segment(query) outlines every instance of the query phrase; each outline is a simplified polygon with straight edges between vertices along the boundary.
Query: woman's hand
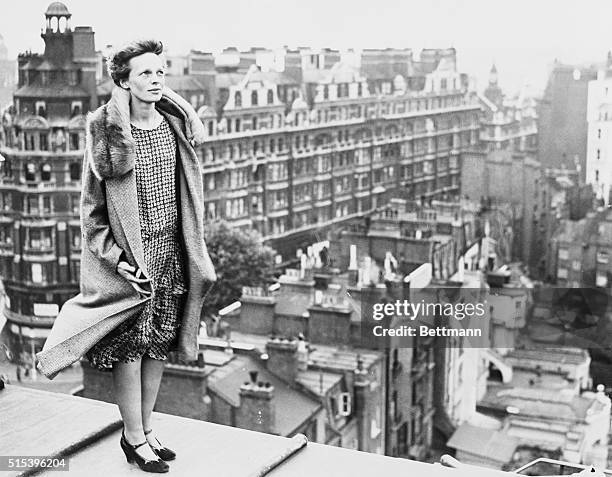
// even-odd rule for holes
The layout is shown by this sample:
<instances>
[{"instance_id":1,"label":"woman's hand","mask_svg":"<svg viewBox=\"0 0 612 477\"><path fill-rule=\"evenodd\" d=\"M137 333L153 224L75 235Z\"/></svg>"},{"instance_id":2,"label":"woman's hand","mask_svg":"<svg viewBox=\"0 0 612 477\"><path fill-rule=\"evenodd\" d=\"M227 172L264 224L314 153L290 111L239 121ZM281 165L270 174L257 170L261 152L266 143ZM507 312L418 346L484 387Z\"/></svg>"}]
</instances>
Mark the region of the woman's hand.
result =
<instances>
[{"instance_id":1,"label":"woman's hand","mask_svg":"<svg viewBox=\"0 0 612 477\"><path fill-rule=\"evenodd\" d=\"M146 296L151 295L151 292L141 287L141 285L150 284L150 280L148 278L144 278L143 279L144 275L140 269L136 269L136 267L132 266L126 261L120 261L117 266L117 272L123 277L128 280L131 285L137 292Z\"/></svg>"}]
</instances>

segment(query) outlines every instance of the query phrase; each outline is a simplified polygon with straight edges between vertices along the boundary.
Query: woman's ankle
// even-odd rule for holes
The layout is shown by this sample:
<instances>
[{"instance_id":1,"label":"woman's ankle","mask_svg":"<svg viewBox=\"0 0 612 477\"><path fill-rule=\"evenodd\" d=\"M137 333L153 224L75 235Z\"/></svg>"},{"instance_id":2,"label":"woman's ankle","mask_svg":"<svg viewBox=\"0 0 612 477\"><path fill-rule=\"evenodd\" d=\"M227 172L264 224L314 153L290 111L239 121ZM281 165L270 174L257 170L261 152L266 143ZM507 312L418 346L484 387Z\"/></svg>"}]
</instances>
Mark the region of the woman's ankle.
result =
<instances>
[{"instance_id":1,"label":"woman's ankle","mask_svg":"<svg viewBox=\"0 0 612 477\"><path fill-rule=\"evenodd\" d=\"M123 431L125 438L129 444L134 445L140 444L146 440L143 429L128 429L124 427L124 431Z\"/></svg>"}]
</instances>

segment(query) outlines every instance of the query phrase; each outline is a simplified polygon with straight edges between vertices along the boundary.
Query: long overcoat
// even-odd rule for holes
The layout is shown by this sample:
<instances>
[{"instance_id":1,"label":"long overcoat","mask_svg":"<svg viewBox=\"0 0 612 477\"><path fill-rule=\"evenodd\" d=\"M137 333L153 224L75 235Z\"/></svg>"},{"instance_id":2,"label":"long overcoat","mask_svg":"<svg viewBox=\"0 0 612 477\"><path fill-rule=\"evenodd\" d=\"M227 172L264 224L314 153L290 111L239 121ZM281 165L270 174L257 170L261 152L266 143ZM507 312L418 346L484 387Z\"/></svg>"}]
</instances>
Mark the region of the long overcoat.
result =
<instances>
[{"instance_id":1,"label":"long overcoat","mask_svg":"<svg viewBox=\"0 0 612 477\"><path fill-rule=\"evenodd\" d=\"M134 166L136 150L130 127L129 92L116 87L107 103L88 115L81 201L81 227L82 237L80 293L63 304L41 352L37 353L37 368L51 380L58 372L78 360L96 343L110 331L142 309L144 304L154 296L155 290L150 287L148 296L138 293L127 280L117 273L117 266L123 251L129 263L140 268L146 277L150 277L145 263L139 216ZM204 127L189 103L168 88L164 88L162 99L156 105L157 110L167 119L176 136L177 144L177 200L185 262L185 271L188 290L176 344L171 350L177 351L181 360L193 360L197 358L197 337L203 300L217 277L204 240L203 225L203 192L201 167L193 146L203 142Z\"/></svg>"}]
</instances>

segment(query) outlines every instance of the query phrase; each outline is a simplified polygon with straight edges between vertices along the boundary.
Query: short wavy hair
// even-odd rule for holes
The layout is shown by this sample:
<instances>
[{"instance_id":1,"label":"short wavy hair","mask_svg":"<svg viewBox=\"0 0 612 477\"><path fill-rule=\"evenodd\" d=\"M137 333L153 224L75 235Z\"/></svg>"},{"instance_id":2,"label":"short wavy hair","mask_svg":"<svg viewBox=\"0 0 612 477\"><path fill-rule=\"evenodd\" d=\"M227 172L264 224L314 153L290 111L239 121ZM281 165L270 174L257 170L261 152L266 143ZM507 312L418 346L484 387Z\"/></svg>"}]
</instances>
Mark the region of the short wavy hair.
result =
<instances>
[{"instance_id":1,"label":"short wavy hair","mask_svg":"<svg viewBox=\"0 0 612 477\"><path fill-rule=\"evenodd\" d=\"M117 86L120 86L120 81L128 78L130 72L129 61L133 58L146 53L154 53L160 56L163 52L163 46L162 41L151 39L133 41L112 52L107 59L107 67L109 75Z\"/></svg>"}]
</instances>

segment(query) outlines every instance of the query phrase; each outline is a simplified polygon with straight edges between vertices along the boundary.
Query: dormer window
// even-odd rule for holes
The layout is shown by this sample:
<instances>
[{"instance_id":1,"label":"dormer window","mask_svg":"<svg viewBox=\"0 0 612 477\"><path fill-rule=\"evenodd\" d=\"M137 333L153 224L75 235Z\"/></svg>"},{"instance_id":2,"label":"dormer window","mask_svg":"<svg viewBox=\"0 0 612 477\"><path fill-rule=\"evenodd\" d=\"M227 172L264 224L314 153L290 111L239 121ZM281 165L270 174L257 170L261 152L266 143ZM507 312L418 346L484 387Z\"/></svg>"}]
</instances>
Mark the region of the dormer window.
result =
<instances>
[{"instance_id":1,"label":"dormer window","mask_svg":"<svg viewBox=\"0 0 612 477\"><path fill-rule=\"evenodd\" d=\"M256 90L255 90L251 92L251 105L253 106L257 106L258 104L258 94Z\"/></svg>"},{"instance_id":2,"label":"dormer window","mask_svg":"<svg viewBox=\"0 0 612 477\"><path fill-rule=\"evenodd\" d=\"M82 114L82 102L80 101L73 101L71 105L71 113L73 117L78 115Z\"/></svg>"},{"instance_id":3,"label":"dormer window","mask_svg":"<svg viewBox=\"0 0 612 477\"><path fill-rule=\"evenodd\" d=\"M238 91L236 91L234 97L235 107L242 107L242 102L241 93Z\"/></svg>"},{"instance_id":4,"label":"dormer window","mask_svg":"<svg viewBox=\"0 0 612 477\"><path fill-rule=\"evenodd\" d=\"M42 117L46 117L46 105L45 101L36 101L35 106L36 114Z\"/></svg>"},{"instance_id":5,"label":"dormer window","mask_svg":"<svg viewBox=\"0 0 612 477\"><path fill-rule=\"evenodd\" d=\"M267 93L267 104L269 105L273 104L274 100L273 92L270 88Z\"/></svg>"},{"instance_id":6,"label":"dormer window","mask_svg":"<svg viewBox=\"0 0 612 477\"><path fill-rule=\"evenodd\" d=\"M323 99L325 100L329 99L329 90L327 85L324 85L323 90Z\"/></svg>"}]
</instances>

